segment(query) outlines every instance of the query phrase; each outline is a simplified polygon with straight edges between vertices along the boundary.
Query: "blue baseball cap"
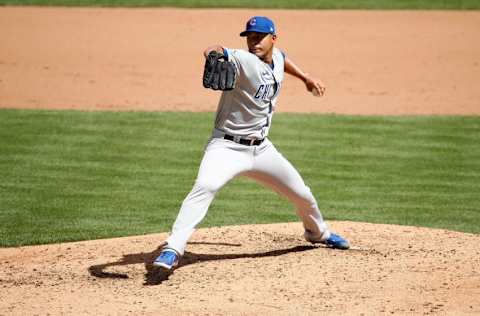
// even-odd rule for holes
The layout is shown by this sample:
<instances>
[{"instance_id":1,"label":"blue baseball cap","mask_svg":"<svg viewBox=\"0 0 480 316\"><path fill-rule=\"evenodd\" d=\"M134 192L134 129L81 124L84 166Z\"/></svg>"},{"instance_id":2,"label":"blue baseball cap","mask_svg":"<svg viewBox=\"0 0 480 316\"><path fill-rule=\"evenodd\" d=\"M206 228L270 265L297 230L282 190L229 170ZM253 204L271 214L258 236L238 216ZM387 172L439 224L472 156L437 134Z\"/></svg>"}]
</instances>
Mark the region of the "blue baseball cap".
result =
<instances>
[{"instance_id":1,"label":"blue baseball cap","mask_svg":"<svg viewBox=\"0 0 480 316\"><path fill-rule=\"evenodd\" d=\"M273 21L266 17L260 16L255 16L251 18L250 18L246 24L246 28L245 31L241 32L239 36L246 36L250 32L255 32L262 33L275 34L275 27Z\"/></svg>"}]
</instances>

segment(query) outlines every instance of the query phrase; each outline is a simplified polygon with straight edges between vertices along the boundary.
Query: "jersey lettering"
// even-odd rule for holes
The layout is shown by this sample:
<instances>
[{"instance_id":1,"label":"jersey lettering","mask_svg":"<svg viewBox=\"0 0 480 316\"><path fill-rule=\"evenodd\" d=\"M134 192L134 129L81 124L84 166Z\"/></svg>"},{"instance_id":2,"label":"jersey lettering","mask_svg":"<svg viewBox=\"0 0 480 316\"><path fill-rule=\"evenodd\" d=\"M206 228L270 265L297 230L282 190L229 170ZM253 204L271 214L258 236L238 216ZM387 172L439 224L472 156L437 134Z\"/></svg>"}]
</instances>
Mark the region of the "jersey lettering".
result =
<instances>
[{"instance_id":1,"label":"jersey lettering","mask_svg":"<svg viewBox=\"0 0 480 316\"><path fill-rule=\"evenodd\" d=\"M270 92L273 86L273 84L261 84L257 90L254 97L256 99L260 99L268 101L271 99Z\"/></svg>"},{"instance_id":2,"label":"jersey lettering","mask_svg":"<svg viewBox=\"0 0 480 316\"><path fill-rule=\"evenodd\" d=\"M262 99L265 100L266 100L266 99L268 96L271 86L272 85L267 85L265 90L262 96Z\"/></svg>"}]
</instances>

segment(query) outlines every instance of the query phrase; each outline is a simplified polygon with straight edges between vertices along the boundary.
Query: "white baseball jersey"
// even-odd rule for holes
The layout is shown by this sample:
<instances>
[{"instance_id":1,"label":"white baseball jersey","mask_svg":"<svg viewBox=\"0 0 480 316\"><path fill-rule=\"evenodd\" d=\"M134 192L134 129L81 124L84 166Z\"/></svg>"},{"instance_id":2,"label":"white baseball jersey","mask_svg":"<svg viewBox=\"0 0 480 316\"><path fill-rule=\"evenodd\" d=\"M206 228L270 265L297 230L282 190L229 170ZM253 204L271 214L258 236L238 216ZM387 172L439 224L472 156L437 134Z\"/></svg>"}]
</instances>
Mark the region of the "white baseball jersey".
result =
<instances>
[{"instance_id":1,"label":"white baseball jersey","mask_svg":"<svg viewBox=\"0 0 480 316\"><path fill-rule=\"evenodd\" d=\"M236 87L232 90L223 92L218 106L215 123L215 127L206 147L194 186L183 202L169 237L166 242L168 248L174 249L178 254L183 255L188 240L199 223L203 220L215 195L224 185L237 176L246 176L263 184L289 199L296 207L296 211L311 239L321 241L329 238L330 232L321 214L314 196L298 172L267 138L258 145L245 145L226 139L224 134L250 139L262 139L267 136L271 123L272 116L284 76L284 54L274 47L272 65L267 64L254 55L244 50L232 49L224 49L229 61L234 62L238 71Z\"/></svg>"},{"instance_id":2,"label":"white baseball jersey","mask_svg":"<svg viewBox=\"0 0 480 316\"><path fill-rule=\"evenodd\" d=\"M224 52L228 56L228 60L234 63L237 69L237 81L235 89L223 92L218 105L215 123L216 128L228 134L245 138L263 139L267 136L280 89L284 76L284 56L282 52L276 48L273 48L272 60L273 60L272 66L267 64L261 60L255 55L247 51L239 49L231 49L225 48Z\"/></svg>"}]
</instances>

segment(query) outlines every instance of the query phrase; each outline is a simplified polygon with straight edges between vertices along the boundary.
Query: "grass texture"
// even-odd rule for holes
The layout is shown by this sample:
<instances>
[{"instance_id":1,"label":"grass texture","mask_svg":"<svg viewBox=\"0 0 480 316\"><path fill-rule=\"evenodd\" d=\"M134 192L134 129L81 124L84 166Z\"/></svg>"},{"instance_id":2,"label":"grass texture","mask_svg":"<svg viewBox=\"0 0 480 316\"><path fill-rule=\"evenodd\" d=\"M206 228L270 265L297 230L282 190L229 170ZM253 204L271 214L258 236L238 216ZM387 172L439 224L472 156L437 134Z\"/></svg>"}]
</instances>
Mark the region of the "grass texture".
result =
<instances>
[{"instance_id":1,"label":"grass texture","mask_svg":"<svg viewBox=\"0 0 480 316\"><path fill-rule=\"evenodd\" d=\"M453 9L457 10L474 9L480 9L480 0L298 0L294 1L286 0L225 0L221 1L207 0L0 0L0 5L26 5L49 6L105 6L110 7L114 6L129 7L168 7L211 8L221 7L224 8L277 8L300 9Z\"/></svg>"},{"instance_id":2,"label":"grass texture","mask_svg":"<svg viewBox=\"0 0 480 316\"><path fill-rule=\"evenodd\" d=\"M212 126L213 113L82 112L75 111L0 110L0 246L12 246L49 243L161 232L170 229L183 199L193 184L205 144ZM326 220L347 220L435 227L474 233L480 233L480 117L365 117L304 114L275 114L271 138L278 148L298 169L316 197ZM247 179L237 178L218 193L202 226L210 226L297 221L293 208L287 201Z\"/></svg>"}]
</instances>

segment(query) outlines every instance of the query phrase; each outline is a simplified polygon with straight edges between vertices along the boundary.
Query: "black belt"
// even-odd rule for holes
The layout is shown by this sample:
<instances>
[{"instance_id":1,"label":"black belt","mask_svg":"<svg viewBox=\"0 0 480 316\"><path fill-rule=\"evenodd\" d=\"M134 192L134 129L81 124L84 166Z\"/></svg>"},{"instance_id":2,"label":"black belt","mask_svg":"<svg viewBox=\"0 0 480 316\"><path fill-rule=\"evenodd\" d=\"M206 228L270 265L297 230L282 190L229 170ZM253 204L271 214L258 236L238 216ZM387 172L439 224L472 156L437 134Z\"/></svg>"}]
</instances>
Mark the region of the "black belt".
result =
<instances>
[{"instance_id":1,"label":"black belt","mask_svg":"<svg viewBox=\"0 0 480 316\"><path fill-rule=\"evenodd\" d=\"M233 141L240 144L250 146L254 145L256 146L261 144L264 140L265 139L245 139L241 138L237 141L234 136L226 134L224 137L224 139L228 140Z\"/></svg>"}]
</instances>

